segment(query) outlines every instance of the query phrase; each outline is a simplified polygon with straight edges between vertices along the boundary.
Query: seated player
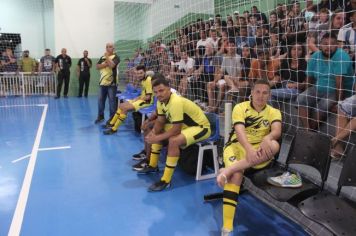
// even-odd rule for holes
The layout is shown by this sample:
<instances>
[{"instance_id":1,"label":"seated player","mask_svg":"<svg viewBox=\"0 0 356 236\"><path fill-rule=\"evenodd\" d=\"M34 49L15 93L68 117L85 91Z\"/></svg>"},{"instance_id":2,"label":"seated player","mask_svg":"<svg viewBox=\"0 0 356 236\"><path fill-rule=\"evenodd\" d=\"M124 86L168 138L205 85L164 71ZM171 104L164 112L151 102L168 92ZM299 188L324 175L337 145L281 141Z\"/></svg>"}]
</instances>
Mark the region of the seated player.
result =
<instances>
[{"instance_id":1,"label":"seated player","mask_svg":"<svg viewBox=\"0 0 356 236\"><path fill-rule=\"evenodd\" d=\"M223 154L225 167L221 169L216 181L220 187L224 188L223 197L223 224L222 235L232 235L233 227L233 222L241 183L242 183L244 171L249 168L258 169L265 168L274 156L280 149L278 141L281 135L281 115L280 111L266 104L270 98L270 86L269 81L260 79L254 83L251 93L252 100L240 103L235 106L232 113L233 130L230 135L229 140L225 145Z\"/></svg>"},{"instance_id":2,"label":"seated player","mask_svg":"<svg viewBox=\"0 0 356 236\"><path fill-rule=\"evenodd\" d=\"M171 92L168 81L160 74L155 74L156 79L153 84L153 90L158 100L157 107L157 111L158 117L154 125L153 131L145 137L145 141L152 145L149 165L137 173L141 174L145 174L158 171L158 161L163 141L168 141L168 152L165 170L161 180L155 183L149 187L148 191L160 191L170 187L172 176L180 155L180 148L183 148L208 138L211 132L209 121L202 110L193 102L185 98ZM172 124L172 127L165 132L163 127L167 124Z\"/></svg>"},{"instance_id":3,"label":"seated player","mask_svg":"<svg viewBox=\"0 0 356 236\"><path fill-rule=\"evenodd\" d=\"M127 116L128 112L133 110L137 111L141 109L149 106L153 104L152 86L151 81L151 77L145 75L146 69L144 65L140 65L136 67L136 75L139 80L140 78L142 88L140 96L132 100L128 100L128 101L120 104L115 114L110 121L106 128L110 128L102 132L106 135L110 135L117 132L119 126L123 123Z\"/></svg>"}]
</instances>

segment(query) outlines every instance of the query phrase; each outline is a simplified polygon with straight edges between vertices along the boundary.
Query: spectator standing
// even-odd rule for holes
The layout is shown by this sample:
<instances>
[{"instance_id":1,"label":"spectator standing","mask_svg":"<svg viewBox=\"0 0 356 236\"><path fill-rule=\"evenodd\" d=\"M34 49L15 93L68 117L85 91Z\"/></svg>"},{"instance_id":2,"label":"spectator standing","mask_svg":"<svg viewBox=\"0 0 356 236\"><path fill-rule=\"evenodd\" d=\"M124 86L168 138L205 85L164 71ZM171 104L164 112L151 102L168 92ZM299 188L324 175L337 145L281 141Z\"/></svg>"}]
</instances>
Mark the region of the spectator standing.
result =
<instances>
[{"instance_id":1,"label":"spectator standing","mask_svg":"<svg viewBox=\"0 0 356 236\"><path fill-rule=\"evenodd\" d=\"M36 63L35 59L34 59L29 56L29 50L24 50L22 58L19 60L18 65L18 70L21 72L32 73L36 71Z\"/></svg>"},{"instance_id":2,"label":"spectator standing","mask_svg":"<svg viewBox=\"0 0 356 236\"><path fill-rule=\"evenodd\" d=\"M54 72L55 66L55 56L54 58L51 54L50 49L45 49L45 55L40 59L39 72Z\"/></svg>"},{"instance_id":3,"label":"spectator standing","mask_svg":"<svg viewBox=\"0 0 356 236\"><path fill-rule=\"evenodd\" d=\"M64 99L68 97L69 84L70 78L70 68L72 64L71 58L67 54L67 49L63 48L60 55L58 55L55 61L58 74L57 77L58 82L57 87L57 94L56 99L60 98L60 95L63 83L64 81L64 93L63 91Z\"/></svg>"},{"instance_id":4,"label":"spectator standing","mask_svg":"<svg viewBox=\"0 0 356 236\"><path fill-rule=\"evenodd\" d=\"M83 91L83 87L84 89L84 96L87 97L88 95L89 86L90 80L90 69L92 66L92 61L88 56L88 51L86 50L84 50L83 54L83 58L80 59L77 64L77 76L79 79L79 90L78 97L82 97ZM85 89L84 87L85 85Z\"/></svg>"},{"instance_id":5,"label":"spectator standing","mask_svg":"<svg viewBox=\"0 0 356 236\"><path fill-rule=\"evenodd\" d=\"M96 69L100 71L100 79L99 83L100 87L99 89L98 104L98 115L96 121L95 119L95 124L99 123L104 120L104 115L105 105L107 97L109 98L109 103L110 117L114 117L117 105L116 101L117 79L117 67L120 61L118 55L114 53L114 43L106 43L106 51L104 55L100 58L96 65Z\"/></svg>"}]
</instances>

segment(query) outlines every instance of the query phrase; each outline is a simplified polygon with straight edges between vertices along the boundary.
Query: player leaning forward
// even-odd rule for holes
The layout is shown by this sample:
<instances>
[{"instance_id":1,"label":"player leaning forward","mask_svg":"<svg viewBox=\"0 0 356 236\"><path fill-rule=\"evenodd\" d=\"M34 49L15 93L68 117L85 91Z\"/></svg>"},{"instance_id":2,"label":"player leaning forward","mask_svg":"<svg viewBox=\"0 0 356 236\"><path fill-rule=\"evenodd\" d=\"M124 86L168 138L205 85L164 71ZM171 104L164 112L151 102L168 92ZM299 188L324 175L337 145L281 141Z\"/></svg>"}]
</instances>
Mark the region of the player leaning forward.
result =
<instances>
[{"instance_id":1,"label":"player leaning forward","mask_svg":"<svg viewBox=\"0 0 356 236\"><path fill-rule=\"evenodd\" d=\"M233 129L230 135L229 140L225 145L223 154L225 167L220 170L220 174L217 177L217 182L219 186L224 188L223 197L223 224L222 235L229 235L233 230L233 222L244 171L250 168L259 169L266 167L280 148L278 141L281 135L281 114L279 110L267 105L270 95L270 89L269 82L265 80L258 80L255 83L251 92L251 101L247 101L236 105L233 110L232 115Z\"/></svg>"},{"instance_id":2,"label":"player leaning forward","mask_svg":"<svg viewBox=\"0 0 356 236\"><path fill-rule=\"evenodd\" d=\"M160 191L170 186L171 179L179 158L180 152L180 148L183 148L208 138L211 132L209 121L202 110L193 102L185 98L171 92L168 81L161 74L154 74L155 79L153 83L153 91L158 100L157 107L157 111L158 117L150 134L147 135L145 139L147 143L152 144L150 159L150 163L143 170L138 172L140 174L154 172L158 171L157 165L160 152L162 146L162 142L168 140L168 151L165 169L161 180L155 183L149 187L149 191ZM171 124L171 128L164 132L164 126L167 124Z\"/></svg>"}]
</instances>

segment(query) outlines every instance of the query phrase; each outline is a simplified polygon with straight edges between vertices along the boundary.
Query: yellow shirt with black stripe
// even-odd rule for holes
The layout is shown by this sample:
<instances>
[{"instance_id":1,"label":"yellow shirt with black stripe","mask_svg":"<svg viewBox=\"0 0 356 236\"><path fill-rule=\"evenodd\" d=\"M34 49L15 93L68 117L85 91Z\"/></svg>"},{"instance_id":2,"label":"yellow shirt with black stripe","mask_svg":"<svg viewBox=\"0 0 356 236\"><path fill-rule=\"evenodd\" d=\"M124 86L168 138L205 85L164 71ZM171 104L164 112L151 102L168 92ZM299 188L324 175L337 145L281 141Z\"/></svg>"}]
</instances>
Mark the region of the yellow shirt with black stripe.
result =
<instances>
[{"instance_id":1,"label":"yellow shirt with black stripe","mask_svg":"<svg viewBox=\"0 0 356 236\"><path fill-rule=\"evenodd\" d=\"M231 143L237 142L237 138L234 127L237 124L243 124L245 127L245 131L247 138L248 142L253 145L261 143L263 138L271 132L271 126L273 122L281 122L282 120L281 112L277 109L274 108L269 105L265 106L262 111L258 112L254 109L251 101L247 101L237 104L234 108L232 114L232 119L233 127L228 142Z\"/></svg>"},{"instance_id":2,"label":"yellow shirt with black stripe","mask_svg":"<svg viewBox=\"0 0 356 236\"><path fill-rule=\"evenodd\" d=\"M153 98L154 98L153 94L152 81L151 83L152 79L150 76L148 76L141 80L141 93L140 98L143 100L145 100L146 95L151 95L151 100L145 102L152 104L153 102Z\"/></svg>"},{"instance_id":3,"label":"yellow shirt with black stripe","mask_svg":"<svg viewBox=\"0 0 356 236\"><path fill-rule=\"evenodd\" d=\"M245 131L247 138L248 142L252 145L254 149L258 149L261 142L263 138L271 132L271 126L273 122L281 122L281 115L280 111L268 105L267 104L261 112L257 112L250 101L248 101L236 105L233 110L232 116L233 126L229 139L224 148L224 163L226 167L233 165L237 161L245 158L246 152L243 146L238 142L236 134L234 127L238 124L243 124L245 127ZM254 166L251 168L258 169L263 168L269 164L270 160L263 163Z\"/></svg>"},{"instance_id":4,"label":"yellow shirt with black stripe","mask_svg":"<svg viewBox=\"0 0 356 236\"><path fill-rule=\"evenodd\" d=\"M100 86L111 86L116 85L116 79L117 72L116 70L118 65L120 61L119 57L115 54L112 55L108 57L114 62L115 66L114 68L111 68L108 66L104 68L100 69ZM102 56L99 60L97 64L101 64L105 63L106 57L107 56Z\"/></svg>"},{"instance_id":5,"label":"yellow shirt with black stripe","mask_svg":"<svg viewBox=\"0 0 356 236\"><path fill-rule=\"evenodd\" d=\"M210 123L202 110L193 102L185 98L173 93L171 93L169 100L167 104L160 102L157 103L157 111L158 115L165 115L167 122L172 124L179 123L183 124L182 130L193 126L210 127Z\"/></svg>"}]
</instances>

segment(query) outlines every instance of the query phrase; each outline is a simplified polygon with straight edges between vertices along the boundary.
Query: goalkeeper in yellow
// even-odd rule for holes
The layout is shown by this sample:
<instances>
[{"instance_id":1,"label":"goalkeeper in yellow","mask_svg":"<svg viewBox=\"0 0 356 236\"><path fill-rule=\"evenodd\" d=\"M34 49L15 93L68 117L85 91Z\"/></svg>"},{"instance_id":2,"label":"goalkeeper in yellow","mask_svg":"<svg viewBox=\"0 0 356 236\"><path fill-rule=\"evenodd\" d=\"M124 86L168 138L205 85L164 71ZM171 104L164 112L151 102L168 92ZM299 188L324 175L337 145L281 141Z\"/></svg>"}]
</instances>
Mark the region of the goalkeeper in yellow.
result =
<instances>
[{"instance_id":1,"label":"goalkeeper in yellow","mask_svg":"<svg viewBox=\"0 0 356 236\"><path fill-rule=\"evenodd\" d=\"M251 91L251 100L237 104L234 108L232 114L233 129L231 133L228 141L225 145L223 153L225 168L220 169L220 173L217 177L217 184L224 189L223 194L223 222L222 235L232 235L234 217L239 195L240 188L243 178L243 172L249 168L260 169L266 167L278 152L280 147L278 141L281 135L281 115L280 111L266 104L270 97L270 86L268 80L257 80L254 85Z\"/></svg>"},{"instance_id":2,"label":"goalkeeper in yellow","mask_svg":"<svg viewBox=\"0 0 356 236\"><path fill-rule=\"evenodd\" d=\"M120 104L117 110L115 115L111 118L110 122L106 126L107 130L102 132L106 135L110 135L118 131L118 127L125 121L128 112L133 110L137 111L141 109L149 106L153 104L153 99L151 79L153 79L149 76L146 76L146 69L144 65L140 65L136 67L136 78L141 80L141 95L133 100L129 100L126 102Z\"/></svg>"}]
</instances>

